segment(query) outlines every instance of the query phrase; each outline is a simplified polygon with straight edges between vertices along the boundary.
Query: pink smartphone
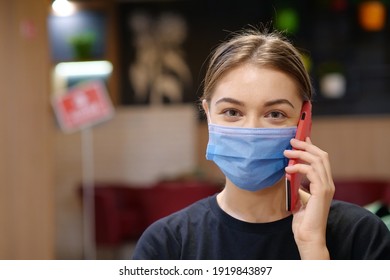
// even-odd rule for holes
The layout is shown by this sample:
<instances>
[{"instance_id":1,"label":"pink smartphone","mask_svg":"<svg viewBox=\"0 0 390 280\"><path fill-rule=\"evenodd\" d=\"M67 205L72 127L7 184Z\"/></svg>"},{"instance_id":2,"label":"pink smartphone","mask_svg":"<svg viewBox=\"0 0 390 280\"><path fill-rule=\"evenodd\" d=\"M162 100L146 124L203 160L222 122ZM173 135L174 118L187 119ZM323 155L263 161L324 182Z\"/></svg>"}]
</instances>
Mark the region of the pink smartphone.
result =
<instances>
[{"instance_id":1,"label":"pink smartphone","mask_svg":"<svg viewBox=\"0 0 390 280\"><path fill-rule=\"evenodd\" d=\"M293 174L286 174L286 207L287 211L293 211L299 197L298 195L298 191L301 185L301 180L302 182L303 175L299 173L295 173ZM312 116L311 112L312 108L310 101L305 101L303 104L300 115L300 119L298 123L297 130L295 138L299 140L304 141L310 136L312 123ZM290 159L288 165L294 165L300 161L297 159Z\"/></svg>"}]
</instances>

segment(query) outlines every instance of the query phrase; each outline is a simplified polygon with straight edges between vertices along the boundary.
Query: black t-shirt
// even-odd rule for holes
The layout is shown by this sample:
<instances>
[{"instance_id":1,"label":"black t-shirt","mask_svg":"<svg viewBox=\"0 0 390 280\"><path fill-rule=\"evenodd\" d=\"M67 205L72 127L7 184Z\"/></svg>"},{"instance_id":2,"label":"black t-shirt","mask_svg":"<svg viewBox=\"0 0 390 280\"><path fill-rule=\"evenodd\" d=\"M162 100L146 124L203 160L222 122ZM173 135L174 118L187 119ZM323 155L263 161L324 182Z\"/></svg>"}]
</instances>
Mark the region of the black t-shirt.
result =
<instances>
[{"instance_id":1,"label":"black t-shirt","mask_svg":"<svg viewBox=\"0 0 390 280\"><path fill-rule=\"evenodd\" d=\"M184 209L162 219L151 225L143 234L137 244L132 259L155 259L159 260L168 259L214 259L218 260L229 259L247 260L252 259L291 260L301 259L292 233L292 216L273 222L265 223L250 223L238 220L225 213L219 206L215 195L199 201ZM390 232L380 218L363 208L355 205L339 201L333 201L330 210L327 227L327 246L332 259L390 259Z\"/></svg>"}]
</instances>

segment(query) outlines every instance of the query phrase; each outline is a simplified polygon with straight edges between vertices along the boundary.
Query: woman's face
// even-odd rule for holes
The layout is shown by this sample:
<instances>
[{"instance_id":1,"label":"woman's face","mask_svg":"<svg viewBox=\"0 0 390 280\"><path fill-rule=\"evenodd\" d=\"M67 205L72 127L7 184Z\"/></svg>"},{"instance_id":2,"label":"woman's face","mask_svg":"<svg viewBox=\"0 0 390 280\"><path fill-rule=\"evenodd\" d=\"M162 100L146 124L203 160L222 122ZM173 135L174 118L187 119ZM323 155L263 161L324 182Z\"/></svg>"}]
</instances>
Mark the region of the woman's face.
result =
<instances>
[{"instance_id":1,"label":"woman's face","mask_svg":"<svg viewBox=\"0 0 390 280\"><path fill-rule=\"evenodd\" d=\"M227 73L217 84L214 92L209 103L203 100L203 105L209 121L213 124L251 128L268 127L285 127L297 125L303 101L299 94L298 89L293 79L282 72L268 68L261 68L250 64L246 64L233 69Z\"/></svg>"}]
</instances>

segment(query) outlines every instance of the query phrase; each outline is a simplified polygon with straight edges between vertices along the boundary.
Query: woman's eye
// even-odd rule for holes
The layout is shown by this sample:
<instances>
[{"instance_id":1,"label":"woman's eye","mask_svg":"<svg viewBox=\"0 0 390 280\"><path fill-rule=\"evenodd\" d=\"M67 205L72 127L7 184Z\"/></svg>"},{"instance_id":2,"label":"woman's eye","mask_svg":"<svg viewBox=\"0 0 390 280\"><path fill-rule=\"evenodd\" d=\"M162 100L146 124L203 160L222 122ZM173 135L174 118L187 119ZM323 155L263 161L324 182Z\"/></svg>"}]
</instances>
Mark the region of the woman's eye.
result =
<instances>
[{"instance_id":1,"label":"woman's eye","mask_svg":"<svg viewBox=\"0 0 390 280\"><path fill-rule=\"evenodd\" d=\"M230 117L237 117L241 116L240 112L236 110L232 109L227 109L229 110L225 110L223 113L225 116Z\"/></svg>"},{"instance_id":2,"label":"woman's eye","mask_svg":"<svg viewBox=\"0 0 390 280\"><path fill-rule=\"evenodd\" d=\"M287 116L281 112L277 111L274 111L269 113L264 117L268 118L277 119L285 118Z\"/></svg>"}]
</instances>

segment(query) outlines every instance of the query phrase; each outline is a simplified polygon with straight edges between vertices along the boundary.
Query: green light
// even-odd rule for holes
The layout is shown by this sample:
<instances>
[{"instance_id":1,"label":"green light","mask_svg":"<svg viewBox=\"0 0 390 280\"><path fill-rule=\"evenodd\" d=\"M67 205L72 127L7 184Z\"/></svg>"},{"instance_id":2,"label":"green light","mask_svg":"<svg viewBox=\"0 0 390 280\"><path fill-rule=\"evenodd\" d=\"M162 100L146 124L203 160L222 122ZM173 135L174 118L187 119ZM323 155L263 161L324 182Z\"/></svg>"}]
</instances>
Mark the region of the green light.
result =
<instances>
[{"instance_id":1,"label":"green light","mask_svg":"<svg viewBox=\"0 0 390 280\"><path fill-rule=\"evenodd\" d=\"M289 33L296 33L299 27L299 18L297 13L295 9L291 8L282 8L284 9L280 9L277 13L276 20L276 28L282 31L286 31Z\"/></svg>"}]
</instances>

